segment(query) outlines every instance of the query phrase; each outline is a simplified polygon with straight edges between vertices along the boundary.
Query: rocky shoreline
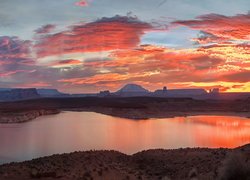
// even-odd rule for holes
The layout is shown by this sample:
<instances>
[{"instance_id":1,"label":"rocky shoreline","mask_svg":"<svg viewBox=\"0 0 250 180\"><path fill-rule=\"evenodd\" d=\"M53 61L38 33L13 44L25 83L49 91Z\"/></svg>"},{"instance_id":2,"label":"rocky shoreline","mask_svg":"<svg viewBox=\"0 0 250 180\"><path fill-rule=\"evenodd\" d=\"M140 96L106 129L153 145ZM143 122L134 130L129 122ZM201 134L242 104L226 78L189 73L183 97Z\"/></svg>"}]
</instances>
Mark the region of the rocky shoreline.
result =
<instances>
[{"instance_id":1,"label":"rocky shoreline","mask_svg":"<svg viewBox=\"0 0 250 180\"><path fill-rule=\"evenodd\" d=\"M11 163L0 166L0 179L4 180L11 179L15 180L20 179L90 179L107 179L111 180L128 179L143 179L148 180L161 179L163 180L178 179L240 179L244 180L250 177L250 144L234 149L227 149L221 148L217 149L201 148L184 148L172 150L162 150L164 149L142 151L133 155L128 155L115 151L98 151L76 152L67 154L55 155L50 156L19 163Z\"/></svg>"},{"instance_id":2,"label":"rocky shoreline","mask_svg":"<svg viewBox=\"0 0 250 180\"><path fill-rule=\"evenodd\" d=\"M108 98L88 97L83 98L45 98L21 101L0 103L0 123L17 123L29 121L43 115L56 114L62 111L82 111L93 112L124 118L139 120L141 119L158 118L168 118L180 116L207 115L229 115L246 117L250 118L250 98L243 100L197 100L189 98L170 98L144 97L122 98Z\"/></svg>"},{"instance_id":3,"label":"rocky shoreline","mask_svg":"<svg viewBox=\"0 0 250 180\"><path fill-rule=\"evenodd\" d=\"M40 116L49 115L57 114L60 113L60 110L54 109L41 109L39 110L32 110L20 112L1 112L0 115L0 123L21 123L29 121L34 119Z\"/></svg>"},{"instance_id":4,"label":"rocky shoreline","mask_svg":"<svg viewBox=\"0 0 250 180\"><path fill-rule=\"evenodd\" d=\"M229 112L213 111L195 112L197 111L191 112L179 111L175 112L171 111L170 112L164 111L166 112L154 111L155 112L150 111L146 111L142 109L120 108L75 108L71 109L62 109L60 110L56 109L44 110L46 109L36 110L32 110L20 112L1 112L0 115L0 124L22 123L36 119L38 117L46 115L52 115L57 114L63 111L67 111L88 112L94 112L106 115L114 116L115 117L131 119L136 120L144 120L154 118L165 118L184 117L188 116L211 115L233 116L237 116L249 118L250 118L250 112Z\"/></svg>"},{"instance_id":5,"label":"rocky shoreline","mask_svg":"<svg viewBox=\"0 0 250 180\"><path fill-rule=\"evenodd\" d=\"M243 117L250 118L250 112L240 112L220 111L180 111L163 111L155 109L143 109L123 108L97 108L93 107L95 108L67 109L63 109L66 111L88 112L94 112L106 115L108 115L116 117L124 118L136 120L142 120L158 118L167 118L182 117L191 116L208 115L229 116L238 116Z\"/></svg>"},{"instance_id":6,"label":"rocky shoreline","mask_svg":"<svg viewBox=\"0 0 250 180\"><path fill-rule=\"evenodd\" d=\"M234 112L212 111L200 111L196 112L196 111L191 112L181 111L163 111L163 112L155 110L156 111L147 111L143 109L121 108L103 108L94 107L90 108L80 108L60 109L62 110L56 109L52 109L48 110L44 109L38 110L32 110L20 112L0 112L0 123L5 124L17 123L21 123L33 120L40 116L57 114L61 112L62 111L66 111L89 112L94 112L106 115L114 116L115 117L131 119L136 120L144 120L154 118L166 118L183 117L190 116L207 115L211 115L234 116L238 116L243 117L250 118L250 112Z\"/></svg>"}]
</instances>

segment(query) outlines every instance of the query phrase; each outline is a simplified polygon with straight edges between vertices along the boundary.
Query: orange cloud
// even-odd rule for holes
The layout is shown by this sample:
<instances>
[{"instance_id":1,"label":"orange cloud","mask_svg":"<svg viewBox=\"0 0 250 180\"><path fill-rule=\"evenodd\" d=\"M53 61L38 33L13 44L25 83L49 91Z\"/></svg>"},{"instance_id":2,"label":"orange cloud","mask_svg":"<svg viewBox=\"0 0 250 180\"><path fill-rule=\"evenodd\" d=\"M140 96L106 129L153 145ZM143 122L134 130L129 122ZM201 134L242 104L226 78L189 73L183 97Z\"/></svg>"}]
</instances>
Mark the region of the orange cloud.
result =
<instances>
[{"instance_id":1,"label":"orange cloud","mask_svg":"<svg viewBox=\"0 0 250 180\"><path fill-rule=\"evenodd\" d=\"M207 89L218 87L223 91L238 91L249 91L248 87L243 85L242 82L248 82L249 71L246 69L250 67L243 63L248 60L248 51L239 45L219 46L201 47L197 49L181 49L179 50L149 45L144 45L134 49L121 50L110 53L110 59L102 61L99 60L82 63L84 67L94 68L98 70L106 69L107 73L94 75L88 78L72 79L65 79L59 82L66 82L74 84L99 84L110 87L114 87L118 85L130 82L137 82L151 89L158 88L163 85L167 85L173 88L179 87L201 87ZM221 46L223 48L231 48L231 55L226 51L220 50ZM232 63L232 59L234 58L239 60ZM202 82L202 86L198 84Z\"/></svg>"},{"instance_id":2,"label":"orange cloud","mask_svg":"<svg viewBox=\"0 0 250 180\"><path fill-rule=\"evenodd\" d=\"M151 24L143 22L135 17L127 16L129 17L117 16L110 18L103 18L91 23L83 23L72 26L67 30L52 34L53 25L44 26L37 30L34 43L34 51L30 54L31 46L31 42L27 41L23 41L15 37L0 37L0 77L11 77L8 79L18 82L17 85L28 79L27 85L42 86L48 86L51 84L56 87L70 87L81 89L82 85L88 88L112 88L109 90L115 90L118 86L132 82L141 84L152 90L159 88L166 85L170 88L195 87L209 88L218 87L223 91L250 91L249 73L250 69L249 21L249 14L228 17L219 15L211 14L199 17L195 20L191 21L177 21L172 24L179 25L183 25L201 31L201 35L193 40L199 43L198 48L189 48L177 49L151 45L140 45L141 36L148 31L156 30ZM36 54L39 61L36 65L30 56L35 54ZM38 84L34 84L34 77L39 77ZM30 74L31 69L36 69L36 73ZM100 56L99 56L102 51L107 51Z\"/></svg>"},{"instance_id":3,"label":"orange cloud","mask_svg":"<svg viewBox=\"0 0 250 180\"><path fill-rule=\"evenodd\" d=\"M207 82L193 82L175 83L183 86L181 87L196 87L203 88L208 90L214 88L218 88L223 92L250 92L250 82L238 82L232 81L229 79L225 79L223 77L219 78L216 79L219 81ZM220 80L221 79L221 82Z\"/></svg>"},{"instance_id":4,"label":"orange cloud","mask_svg":"<svg viewBox=\"0 0 250 180\"><path fill-rule=\"evenodd\" d=\"M116 73L110 73L106 74L98 74L91 77L81 78L74 78L58 80L58 82L61 82L73 84L93 84L103 82L103 81L108 82L124 80L128 78L128 75L124 75Z\"/></svg>"},{"instance_id":5,"label":"orange cloud","mask_svg":"<svg viewBox=\"0 0 250 180\"><path fill-rule=\"evenodd\" d=\"M217 14L210 14L199 16L195 19L197 20L192 20L176 21L171 24L176 25L181 25L189 27L196 30L200 30L206 33L210 34L210 39L213 34L213 40L215 40L217 36L219 38L217 39L238 40L250 40L250 23L249 18L250 20L250 15L249 13L247 14L241 14L234 16L225 16ZM209 39L203 38L203 40L209 40Z\"/></svg>"},{"instance_id":6,"label":"orange cloud","mask_svg":"<svg viewBox=\"0 0 250 180\"><path fill-rule=\"evenodd\" d=\"M151 28L151 25L140 21L134 17L128 17L116 16L112 18L103 18L94 22L90 23L73 26L70 30L66 31L40 38L39 42L35 46L37 53L38 57L41 57L54 55L67 54L81 52L90 52L107 51L112 50L133 48L139 44L140 40L140 36L144 34L144 30L145 31Z\"/></svg>"},{"instance_id":7,"label":"orange cloud","mask_svg":"<svg viewBox=\"0 0 250 180\"><path fill-rule=\"evenodd\" d=\"M202 47L197 50L201 53L207 54L212 57L223 59L225 62L217 68L218 71L222 71L232 73L236 71L241 71L250 70L250 45L246 44L231 44L227 43L225 44L221 44L208 46L206 47Z\"/></svg>"},{"instance_id":8,"label":"orange cloud","mask_svg":"<svg viewBox=\"0 0 250 180\"><path fill-rule=\"evenodd\" d=\"M233 73L229 73L229 74L223 76L222 78L224 81L237 82L241 82L245 83L250 81L250 70L245 70L247 71L242 71ZM237 86L234 86L234 88L237 88Z\"/></svg>"},{"instance_id":9,"label":"orange cloud","mask_svg":"<svg viewBox=\"0 0 250 180\"><path fill-rule=\"evenodd\" d=\"M115 83L115 81L122 81L127 80L133 78L138 78L150 76L156 73L157 72L147 72L143 73L132 73L134 74L128 73L124 74L114 73L104 73L95 75L91 77L79 78L74 78L58 80L58 82L68 83L73 84L94 84L98 83L102 84L102 83L106 84L111 83Z\"/></svg>"},{"instance_id":10,"label":"orange cloud","mask_svg":"<svg viewBox=\"0 0 250 180\"><path fill-rule=\"evenodd\" d=\"M21 85L18 85L18 88L25 88L38 87L36 88L43 87L48 87L52 86L52 85L46 82L38 81L40 82L32 83L25 83Z\"/></svg>"}]
</instances>

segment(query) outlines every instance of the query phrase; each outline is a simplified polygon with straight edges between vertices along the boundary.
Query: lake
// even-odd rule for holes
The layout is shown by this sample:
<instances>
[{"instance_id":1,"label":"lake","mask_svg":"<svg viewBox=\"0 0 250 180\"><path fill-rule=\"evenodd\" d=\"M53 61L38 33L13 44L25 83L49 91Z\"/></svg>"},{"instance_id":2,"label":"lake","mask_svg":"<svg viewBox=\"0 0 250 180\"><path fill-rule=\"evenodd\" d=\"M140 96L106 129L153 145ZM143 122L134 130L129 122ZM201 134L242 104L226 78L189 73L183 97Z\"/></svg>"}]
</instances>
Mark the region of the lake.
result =
<instances>
[{"instance_id":1,"label":"lake","mask_svg":"<svg viewBox=\"0 0 250 180\"><path fill-rule=\"evenodd\" d=\"M142 150L159 148L170 149L185 147L208 147L212 148L221 147L236 147L250 142L250 120L244 117L230 116L197 116L142 120L132 120L104 115L91 112L63 112L59 114L40 117L32 121L19 124L0 124L0 164L15 161L21 161L44 156L60 153L66 153L74 151L97 150L117 150L124 153L132 154Z\"/></svg>"}]
</instances>

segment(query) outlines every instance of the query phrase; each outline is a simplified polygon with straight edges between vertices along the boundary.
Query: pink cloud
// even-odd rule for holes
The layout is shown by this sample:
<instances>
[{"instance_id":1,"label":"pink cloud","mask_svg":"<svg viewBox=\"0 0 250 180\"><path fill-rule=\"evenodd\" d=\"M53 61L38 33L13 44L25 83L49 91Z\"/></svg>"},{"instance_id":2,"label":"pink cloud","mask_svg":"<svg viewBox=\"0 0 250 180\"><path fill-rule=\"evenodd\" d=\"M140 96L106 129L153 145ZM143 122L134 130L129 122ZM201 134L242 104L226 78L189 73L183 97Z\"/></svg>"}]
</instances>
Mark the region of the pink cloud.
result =
<instances>
[{"instance_id":1,"label":"pink cloud","mask_svg":"<svg viewBox=\"0 0 250 180\"><path fill-rule=\"evenodd\" d=\"M85 7L88 6L88 2L86 0L82 0L77 2L74 4L77 6Z\"/></svg>"},{"instance_id":2,"label":"pink cloud","mask_svg":"<svg viewBox=\"0 0 250 180\"><path fill-rule=\"evenodd\" d=\"M0 73L0 77L5 77L9 76L19 73L27 72L26 73L34 72L34 70L13 70L15 71L4 72Z\"/></svg>"}]
</instances>

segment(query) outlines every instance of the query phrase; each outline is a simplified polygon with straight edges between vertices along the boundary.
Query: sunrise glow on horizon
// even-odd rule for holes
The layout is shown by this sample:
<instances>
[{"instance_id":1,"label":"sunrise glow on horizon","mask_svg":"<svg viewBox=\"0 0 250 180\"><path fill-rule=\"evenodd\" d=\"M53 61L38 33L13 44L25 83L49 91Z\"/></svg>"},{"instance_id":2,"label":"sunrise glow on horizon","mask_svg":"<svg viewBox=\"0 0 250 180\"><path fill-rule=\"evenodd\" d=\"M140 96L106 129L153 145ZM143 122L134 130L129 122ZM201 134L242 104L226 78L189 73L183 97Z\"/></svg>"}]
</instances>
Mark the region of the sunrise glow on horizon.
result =
<instances>
[{"instance_id":1,"label":"sunrise glow on horizon","mask_svg":"<svg viewBox=\"0 0 250 180\"><path fill-rule=\"evenodd\" d=\"M130 0L126 1L120 0L63 0L57 1L45 0L41 1L35 0L28 0L24 3L20 0L11 0L0 2L0 84L1 88L55 88L63 92L75 93L94 92L107 89L114 91L128 83L136 83L152 91L166 86L170 88L203 88L207 90L218 87L223 92L250 92L250 1L246 0L232 1L222 0L218 1L206 0L202 1L190 0L140 0L136 1Z\"/></svg>"}]
</instances>

